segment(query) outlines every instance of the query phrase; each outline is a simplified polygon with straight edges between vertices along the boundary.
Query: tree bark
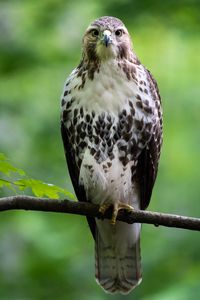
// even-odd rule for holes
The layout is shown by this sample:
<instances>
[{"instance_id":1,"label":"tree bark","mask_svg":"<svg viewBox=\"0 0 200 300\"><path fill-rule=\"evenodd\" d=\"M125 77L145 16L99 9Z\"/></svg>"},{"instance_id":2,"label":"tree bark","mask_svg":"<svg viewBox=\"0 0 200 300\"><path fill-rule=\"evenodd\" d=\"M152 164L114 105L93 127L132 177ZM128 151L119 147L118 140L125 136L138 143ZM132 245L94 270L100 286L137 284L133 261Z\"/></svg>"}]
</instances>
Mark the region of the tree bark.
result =
<instances>
[{"instance_id":1,"label":"tree bark","mask_svg":"<svg viewBox=\"0 0 200 300\"><path fill-rule=\"evenodd\" d=\"M76 202L68 200L61 200L45 198L40 198L22 195L14 196L0 198L0 211L15 210L25 210L38 211L51 212L64 213L75 214L100 218L104 218L111 219L112 209L108 209L103 216L99 211L99 207L100 206L85 202ZM135 222L140 223L152 224L156 226L162 226L173 227L192 230L200 231L200 219L185 216L170 214L138 210L134 210L130 212L124 210L120 210L116 219L130 224Z\"/></svg>"}]
</instances>

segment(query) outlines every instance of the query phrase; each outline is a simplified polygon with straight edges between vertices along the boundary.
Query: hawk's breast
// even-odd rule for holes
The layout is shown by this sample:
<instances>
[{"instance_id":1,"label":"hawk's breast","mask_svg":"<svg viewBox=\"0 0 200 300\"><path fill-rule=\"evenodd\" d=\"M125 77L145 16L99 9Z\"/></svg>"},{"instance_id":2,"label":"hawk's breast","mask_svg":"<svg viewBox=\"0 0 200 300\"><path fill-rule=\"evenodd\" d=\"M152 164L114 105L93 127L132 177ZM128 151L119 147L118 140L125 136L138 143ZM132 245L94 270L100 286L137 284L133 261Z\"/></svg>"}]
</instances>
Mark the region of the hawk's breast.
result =
<instances>
[{"instance_id":1,"label":"hawk's breast","mask_svg":"<svg viewBox=\"0 0 200 300\"><path fill-rule=\"evenodd\" d=\"M156 122L157 116L153 114L154 110L154 102L148 93L141 92L141 87L138 83L140 76L140 81L144 82L146 74L139 66L134 75L134 79L130 79L120 66L112 62L111 64L106 63L101 65L98 72L95 72L93 80L87 78L87 71L85 71L79 76L78 69L74 71L67 81L62 103L63 107L62 117L65 124L70 143L75 154L76 163L79 170L79 180L80 184L84 185L88 198L96 199L96 195L104 197L118 197L122 200L132 199L137 187L133 179L137 163L137 159L141 151L145 146L151 137L153 128L153 122Z\"/></svg>"}]
</instances>

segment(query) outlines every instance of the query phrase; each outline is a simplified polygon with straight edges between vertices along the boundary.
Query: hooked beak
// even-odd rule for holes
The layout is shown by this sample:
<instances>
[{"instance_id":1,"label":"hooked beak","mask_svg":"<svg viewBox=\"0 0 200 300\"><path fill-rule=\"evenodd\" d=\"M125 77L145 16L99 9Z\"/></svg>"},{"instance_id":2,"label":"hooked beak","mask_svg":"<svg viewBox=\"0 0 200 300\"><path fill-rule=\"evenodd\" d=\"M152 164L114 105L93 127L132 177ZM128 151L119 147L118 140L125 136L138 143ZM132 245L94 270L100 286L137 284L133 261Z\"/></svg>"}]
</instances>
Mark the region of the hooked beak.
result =
<instances>
[{"instance_id":1,"label":"hooked beak","mask_svg":"<svg viewBox=\"0 0 200 300\"><path fill-rule=\"evenodd\" d=\"M108 44L109 46L112 42L111 33L109 30L105 30L103 33L102 41L105 46L108 47Z\"/></svg>"}]
</instances>

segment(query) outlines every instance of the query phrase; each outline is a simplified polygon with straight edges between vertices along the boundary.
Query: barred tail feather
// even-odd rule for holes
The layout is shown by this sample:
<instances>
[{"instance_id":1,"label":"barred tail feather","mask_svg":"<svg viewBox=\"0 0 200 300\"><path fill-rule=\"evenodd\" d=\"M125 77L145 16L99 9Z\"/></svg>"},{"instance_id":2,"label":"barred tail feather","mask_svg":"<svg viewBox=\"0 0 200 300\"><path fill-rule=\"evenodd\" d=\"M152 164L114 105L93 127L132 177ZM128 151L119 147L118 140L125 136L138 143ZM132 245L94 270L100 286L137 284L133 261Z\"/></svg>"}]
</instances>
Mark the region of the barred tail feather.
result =
<instances>
[{"instance_id":1,"label":"barred tail feather","mask_svg":"<svg viewBox=\"0 0 200 300\"><path fill-rule=\"evenodd\" d=\"M103 240L98 230L97 230L96 234L95 255L95 276L97 281L107 293L116 293L127 294L138 285L139 285L142 279L141 274L141 268L140 245L140 240L138 236L137 241L131 244L127 242L124 246L124 251L120 251L123 249L123 245L119 245L115 238L114 240L110 239L110 243L105 244L105 240ZM132 226L134 225L123 224L126 226Z\"/></svg>"}]
</instances>

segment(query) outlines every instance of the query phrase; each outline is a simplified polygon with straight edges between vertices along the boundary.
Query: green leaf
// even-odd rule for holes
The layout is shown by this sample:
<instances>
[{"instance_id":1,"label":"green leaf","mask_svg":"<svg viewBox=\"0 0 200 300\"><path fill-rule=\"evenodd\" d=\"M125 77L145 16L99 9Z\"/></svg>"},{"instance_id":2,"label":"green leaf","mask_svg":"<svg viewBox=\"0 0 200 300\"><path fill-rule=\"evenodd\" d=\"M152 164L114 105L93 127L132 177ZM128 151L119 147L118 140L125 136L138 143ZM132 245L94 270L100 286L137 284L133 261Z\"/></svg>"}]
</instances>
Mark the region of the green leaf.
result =
<instances>
[{"instance_id":1,"label":"green leaf","mask_svg":"<svg viewBox=\"0 0 200 300\"><path fill-rule=\"evenodd\" d=\"M0 187L4 187L5 186L9 188L11 187L12 183L9 182L3 179L0 179Z\"/></svg>"},{"instance_id":2,"label":"green leaf","mask_svg":"<svg viewBox=\"0 0 200 300\"><path fill-rule=\"evenodd\" d=\"M4 153L1 153L0 151L0 160L7 160L7 158Z\"/></svg>"},{"instance_id":3,"label":"green leaf","mask_svg":"<svg viewBox=\"0 0 200 300\"><path fill-rule=\"evenodd\" d=\"M50 198L59 199L59 194L62 194L67 196L74 200L76 199L74 195L72 193L65 189L59 187L55 185L42 182L43 181L27 178L23 179L20 179L14 182L14 184L18 185L18 186L20 190L24 190L26 188L30 188L35 196L38 197L42 197L46 196Z\"/></svg>"},{"instance_id":4,"label":"green leaf","mask_svg":"<svg viewBox=\"0 0 200 300\"><path fill-rule=\"evenodd\" d=\"M11 164L6 156L2 153L0 153L0 172L1 172L6 175L9 176L11 175L11 172L13 172L17 173L22 176L26 175L25 174L25 172L21 169L15 167Z\"/></svg>"},{"instance_id":5,"label":"green leaf","mask_svg":"<svg viewBox=\"0 0 200 300\"><path fill-rule=\"evenodd\" d=\"M6 187L10 189L16 193L16 191L14 187L13 188L13 183L4 179L0 178L0 188Z\"/></svg>"},{"instance_id":6,"label":"green leaf","mask_svg":"<svg viewBox=\"0 0 200 300\"><path fill-rule=\"evenodd\" d=\"M45 183L40 180L33 179L31 178L25 177L25 172L21 169L17 168L10 163L7 157L2 153L0 153L0 172L1 172L8 177L12 179L13 173L17 173L18 174L20 178L16 180L17 179L13 179L13 181L4 179L0 179L0 188L5 187L9 188L10 189L16 193L16 189L13 187L17 187L19 190L23 191L27 188L30 188L33 194L37 197L41 197L46 196L50 198L59 199L61 194L71 198L72 200L76 199L74 195L70 192L67 190L52 184Z\"/></svg>"}]
</instances>

